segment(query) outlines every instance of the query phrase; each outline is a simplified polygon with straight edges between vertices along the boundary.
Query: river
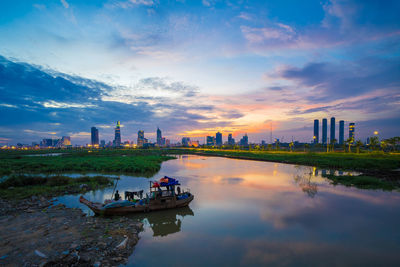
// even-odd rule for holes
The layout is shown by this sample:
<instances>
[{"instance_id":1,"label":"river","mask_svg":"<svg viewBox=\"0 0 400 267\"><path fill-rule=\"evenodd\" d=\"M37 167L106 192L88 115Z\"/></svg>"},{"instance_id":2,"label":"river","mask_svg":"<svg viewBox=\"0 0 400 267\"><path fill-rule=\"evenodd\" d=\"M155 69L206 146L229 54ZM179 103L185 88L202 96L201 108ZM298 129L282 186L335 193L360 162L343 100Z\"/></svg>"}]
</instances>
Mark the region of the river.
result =
<instances>
[{"instance_id":1,"label":"river","mask_svg":"<svg viewBox=\"0 0 400 267\"><path fill-rule=\"evenodd\" d=\"M331 185L328 180L320 176L323 171L312 167L267 162L187 155L163 163L160 171L152 179L159 179L165 175L176 178L180 181L184 189L189 188L195 197L187 208L134 215L129 215L134 220L144 221L144 231L140 234L141 238L128 262L128 266L214 266L283 265L288 266L319 265L328 266L349 265L353 266L400 265L400 193L377 190L367 190ZM148 189L149 178L121 176L117 188L120 192ZM88 193L84 196L93 201L103 201L111 196L113 188ZM78 207L91 214L78 200L78 196L71 196L58 197L58 201L70 207Z\"/></svg>"}]
</instances>

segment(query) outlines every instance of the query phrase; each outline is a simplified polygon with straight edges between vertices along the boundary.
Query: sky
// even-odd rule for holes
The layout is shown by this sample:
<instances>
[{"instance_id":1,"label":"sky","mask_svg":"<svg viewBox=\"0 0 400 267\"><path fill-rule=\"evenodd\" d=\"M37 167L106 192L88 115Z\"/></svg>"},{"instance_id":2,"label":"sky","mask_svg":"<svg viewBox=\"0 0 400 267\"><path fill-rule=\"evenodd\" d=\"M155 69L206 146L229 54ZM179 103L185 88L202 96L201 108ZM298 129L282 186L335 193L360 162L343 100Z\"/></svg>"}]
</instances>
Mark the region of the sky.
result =
<instances>
[{"instance_id":1,"label":"sky","mask_svg":"<svg viewBox=\"0 0 400 267\"><path fill-rule=\"evenodd\" d=\"M214 135L218 131L222 132L224 141L230 132L238 140L247 132L250 142L268 141L277 138L284 142L294 140L309 142L313 139L313 119L336 117L336 137L339 120L345 120L345 139L348 135L348 123L356 123L356 138L363 141L377 130L381 139L400 136L400 1L285 0L251 1L175 0L93 0L89 1L63 0L1 0L0 5L0 145L37 142L44 138L59 138L70 135L73 144L90 144L90 127L97 126L101 140L112 141L116 122L120 119L122 140L136 141L138 130L144 130L146 138L154 141L156 130L159 126L165 137L175 142L185 136L203 143L205 135Z\"/></svg>"}]
</instances>

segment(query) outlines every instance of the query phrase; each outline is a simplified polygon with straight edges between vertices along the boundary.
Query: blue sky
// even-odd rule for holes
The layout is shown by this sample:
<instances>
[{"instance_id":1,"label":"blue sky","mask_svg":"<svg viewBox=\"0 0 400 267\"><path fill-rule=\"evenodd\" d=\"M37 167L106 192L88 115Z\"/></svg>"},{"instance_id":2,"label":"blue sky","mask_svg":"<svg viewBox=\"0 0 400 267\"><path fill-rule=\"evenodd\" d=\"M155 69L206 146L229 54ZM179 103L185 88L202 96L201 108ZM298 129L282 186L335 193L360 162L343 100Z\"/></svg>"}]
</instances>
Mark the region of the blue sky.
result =
<instances>
[{"instance_id":1,"label":"blue sky","mask_svg":"<svg viewBox=\"0 0 400 267\"><path fill-rule=\"evenodd\" d=\"M248 132L251 141L269 140L269 132L272 124L274 138L311 141L313 120L333 116L356 124L356 138L364 139L377 129L383 138L399 135L400 131L400 36L400 1L182 1L128 0L89 1L58 0L44 1L5 1L0 2L0 138L1 144L38 141L43 138L71 135L74 144L88 143L90 127L97 126L100 130L100 139L112 140L114 122L122 120L122 140L135 140L138 129L144 129L146 137L154 138L156 126L160 127L166 137L175 140L188 136L203 141L205 135L221 131L226 137L229 132L238 137Z\"/></svg>"}]
</instances>

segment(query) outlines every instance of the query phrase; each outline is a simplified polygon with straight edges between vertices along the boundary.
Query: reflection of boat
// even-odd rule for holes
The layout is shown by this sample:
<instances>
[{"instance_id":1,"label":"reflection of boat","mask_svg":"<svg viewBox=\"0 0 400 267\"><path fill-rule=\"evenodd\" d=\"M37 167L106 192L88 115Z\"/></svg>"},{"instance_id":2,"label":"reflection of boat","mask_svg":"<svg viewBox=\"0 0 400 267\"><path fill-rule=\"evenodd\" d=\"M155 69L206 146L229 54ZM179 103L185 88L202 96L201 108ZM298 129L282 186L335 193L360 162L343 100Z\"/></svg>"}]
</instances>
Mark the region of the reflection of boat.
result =
<instances>
[{"instance_id":1,"label":"reflection of boat","mask_svg":"<svg viewBox=\"0 0 400 267\"><path fill-rule=\"evenodd\" d=\"M149 225L153 232L153 236L166 236L175 233L180 232L183 221L183 217L188 216L194 216L193 210L188 206L180 208L166 210L162 211L153 213L141 214L136 214L134 218L139 221L147 221Z\"/></svg>"},{"instance_id":2,"label":"reflection of boat","mask_svg":"<svg viewBox=\"0 0 400 267\"><path fill-rule=\"evenodd\" d=\"M173 178L165 177L156 182L150 181L150 191L144 198L129 200L120 200L116 201L106 200L104 204L92 202L86 199L82 196L79 198L80 202L89 207L95 214L102 215L121 215L139 212L146 212L183 207L187 206L195 197L188 191L180 191L179 182ZM174 191L177 185L177 193Z\"/></svg>"}]
</instances>

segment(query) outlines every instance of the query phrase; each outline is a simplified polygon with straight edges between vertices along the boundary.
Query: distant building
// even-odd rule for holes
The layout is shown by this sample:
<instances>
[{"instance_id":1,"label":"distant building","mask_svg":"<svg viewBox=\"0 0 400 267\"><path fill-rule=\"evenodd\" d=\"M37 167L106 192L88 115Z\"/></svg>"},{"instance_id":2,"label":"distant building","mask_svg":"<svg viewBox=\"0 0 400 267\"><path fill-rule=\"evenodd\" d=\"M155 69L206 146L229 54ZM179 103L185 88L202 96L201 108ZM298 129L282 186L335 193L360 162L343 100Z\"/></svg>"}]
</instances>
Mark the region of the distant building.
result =
<instances>
[{"instance_id":1,"label":"distant building","mask_svg":"<svg viewBox=\"0 0 400 267\"><path fill-rule=\"evenodd\" d=\"M335 136L335 117L333 117L331 118L330 137L330 143L333 143L333 140L336 139Z\"/></svg>"},{"instance_id":2,"label":"distant building","mask_svg":"<svg viewBox=\"0 0 400 267\"><path fill-rule=\"evenodd\" d=\"M120 125L120 121L117 121L117 126L116 124L115 132L114 145L117 146L121 146L121 136Z\"/></svg>"},{"instance_id":3,"label":"distant building","mask_svg":"<svg viewBox=\"0 0 400 267\"><path fill-rule=\"evenodd\" d=\"M341 120L339 122L339 144L344 144L344 122L345 121Z\"/></svg>"},{"instance_id":4,"label":"distant building","mask_svg":"<svg viewBox=\"0 0 400 267\"><path fill-rule=\"evenodd\" d=\"M317 119L315 120L314 121L314 134L313 138L314 144L320 143L319 142L319 120Z\"/></svg>"},{"instance_id":5,"label":"distant building","mask_svg":"<svg viewBox=\"0 0 400 267\"><path fill-rule=\"evenodd\" d=\"M325 117L322 121L322 144L327 144L327 120Z\"/></svg>"},{"instance_id":6,"label":"distant building","mask_svg":"<svg viewBox=\"0 0 400 267\"><path fill-rule=\"evenodd\" d=\"M222 144L222 133L218 132L216 134L216 140L215 138L216 142L217 147L218 146L222 146L223 142Z\"/></svg>"},{"instance_id":7,"label":"distant building","mask_svg":"<svg viewBox=\"0 0 400 267\"><path fill-rule=\"evenodd\" d=\"M138 133L137 142L137 146L139 147L143 147L144 143L145 143L144 132L143 130L139 130Z\"/></svg>"},{"instance_id":8,"label":"distant building","mask_svg":"<svg viewBox=\"0 0 400 267\"><path fill-rule=\"evenodd\" d=\"M190 138L188 137L183 137L182 140L182 146L189 146L190 144Z\"/></svg>"},{"instance_id":9,"label":"distant building","mask_svg":"<svg viewBox=\"0 0 400 267\"><path fill-rule=\"evenodd\" d=\"M163 141L162 134L161 130L157 127L157 140L156 142L158 146L162 146L166 143L163 144Z\"/></svg>"},{"instance_id":10,"label":"distant building","mask_svg":"<svg viewBox=\"0 0 400 267\"><path fill-rule=\"evenodd\" d=\"M248 146L248 138L247 134L245 134L240 141L240 145L243 146Z\"/></svg>"},{"instance_id":11,"label":"distant building","mask_svg":"<svg viewBox=\"0 0 400 267\"><path fill-rule=\"evenodd\" d=\"M235 145L235 140L232 136L232 134L229 134L228 137L228 145Z\"/></svg>"},{"instance_id":12,"label":"distant building","mask_svg":"<svg viewBox=\"0 0 400 267\"><path fill-rule=\"evenodd\" d=\"M95 127L91 127L91 144L92 146L100 144L99 143L99 133L97 128Z\"/></svg>"},{"instance_id":13,"label":"distant building","mask_svg":"<svg viewBox=\"0 0 400 267\"><path fill-rule=\"evenodd\" d=\"M106 143L105 140L101 140L100 142L100 146L103 147L105 147Z\"/></svg>"},{"instance_id":14,"label":"distant building","mask_svg":"<svg viewBox=\"0 0 400 267\"><path fill-rule=\"evenodd\" d=\"M165 144L166 146L170 146L170 140L169 139L165 139Z\"/></svg>"},{"instance_id":15,"label":"distant building","mask_svg":"<svg viewBox=\"0 0 400 267\"><path fill-rule=\"evenodd\" d=\"M209 146L214 146L215 144L215 138L212 136L207 136L206 139L206 145Z\"/></svg>"},{"instance_id":16,"label":"distant building","mask_svg":"<svg viewBox=\"0 0 400 267\"><path fill-rule=\"evenodd\" d=\"M352 139L353 143L355 139L355 123L350 123L349 126L349 138Z\"/></svg>"},{"instance_id":17,"label":"distant building","mask_svg":"<svg viewBox=\"0 0 400 267\"><path fill-rule=\"evenodd\" d=\"M61 140L61 146L66 147L71 146L71 140L70 136L63 136Z\"/></svg>"}]
</instances>

